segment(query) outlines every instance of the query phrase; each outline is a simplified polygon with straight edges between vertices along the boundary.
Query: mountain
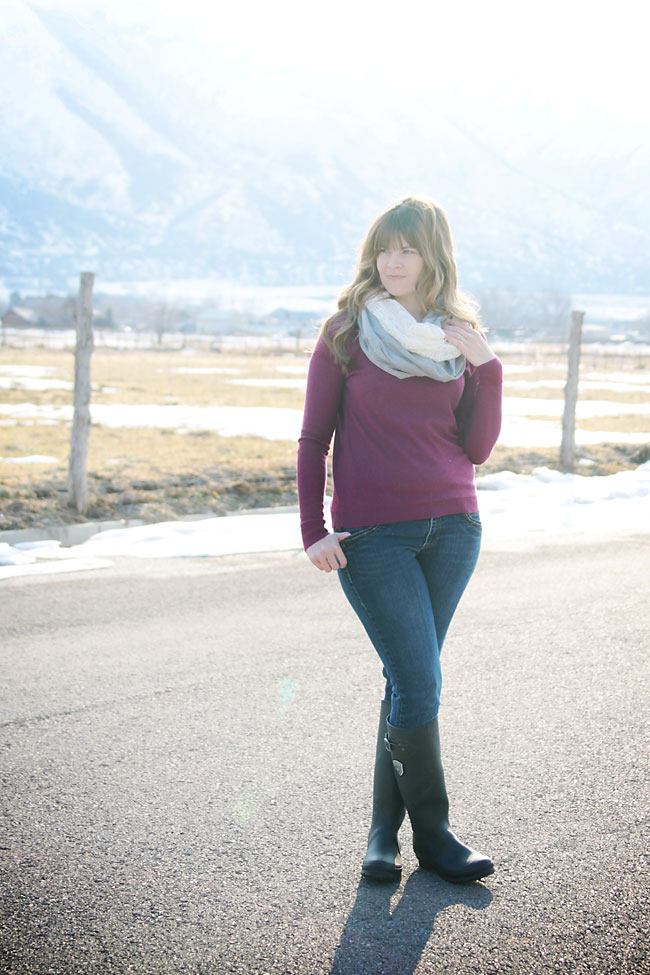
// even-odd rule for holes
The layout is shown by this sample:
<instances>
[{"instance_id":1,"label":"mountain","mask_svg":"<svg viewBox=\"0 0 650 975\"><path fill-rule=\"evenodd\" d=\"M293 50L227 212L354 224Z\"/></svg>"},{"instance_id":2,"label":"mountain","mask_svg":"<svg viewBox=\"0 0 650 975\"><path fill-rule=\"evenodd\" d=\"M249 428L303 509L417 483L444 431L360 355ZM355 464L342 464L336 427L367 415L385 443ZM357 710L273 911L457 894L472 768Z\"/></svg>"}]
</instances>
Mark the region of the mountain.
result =
<instances>
[{"instance_id":1,"label":"mountain","mask_svg":"<svg viewBox=\"0 0 650 975\"><path fill-rule=\"evenodd\" d=\"M525 137L495 136L489 117L458 121L432 93L429 114L390 109L382 119L331 103L320 93L307 93L297 115L269 114L269 98L236 101L234 93L247 84L246 65L223 61L219 86L203 86L200 72L185 73L155 32L123 26L96 10L79 15L16 1L4 9L0 33L4 81L0 94L0 279L7 290L65 289L81 269L94 269L102 281L124 281L210 277L263 284L339 283L349 279L356 249L371 219L390 201L409 192L427 192L446 206L454 231L463 283L470 288L647 293L650 228L650 158L646 146L617 151L616 145L602 144L598 153L536 135L536 117L528 117Z\"/></svg>"}]
</instances>

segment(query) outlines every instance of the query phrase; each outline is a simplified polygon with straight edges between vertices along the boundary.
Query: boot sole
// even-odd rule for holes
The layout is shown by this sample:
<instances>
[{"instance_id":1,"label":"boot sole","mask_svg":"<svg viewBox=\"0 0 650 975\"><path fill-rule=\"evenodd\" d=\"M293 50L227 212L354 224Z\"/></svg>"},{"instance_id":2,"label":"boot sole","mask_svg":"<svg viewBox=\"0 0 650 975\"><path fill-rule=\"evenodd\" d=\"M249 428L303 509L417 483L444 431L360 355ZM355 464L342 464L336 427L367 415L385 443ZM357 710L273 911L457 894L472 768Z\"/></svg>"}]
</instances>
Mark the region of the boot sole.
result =
<instances>
[{"instance_id":1,"label":"boot sole","mask_svg":"<svg viewBox=\"0 0 650 975\"><path fill-rule=\"evenodd\" d=\"M388 866L378 866L374 867L370 866L368 867L362 867L361 874L367 879L380 882L394 882L401 880L402 869Z\"/></svg>"},{"instance_id":2,"label":"boot sole","mask_svg":"<svg viewBox=\"0 0 650 975\"><path fill-rule=\"evenodd\" d=\"M469 883L474 882L490 875L494 874L495 870L494 865L486 866L478 869L471 874L459 876L446 873L442 871L437 867L432 865L428 865L420 861L418 861L421 868L427 871L435 873L446 881L458 884Z\"/></svg>"}]
</instances>

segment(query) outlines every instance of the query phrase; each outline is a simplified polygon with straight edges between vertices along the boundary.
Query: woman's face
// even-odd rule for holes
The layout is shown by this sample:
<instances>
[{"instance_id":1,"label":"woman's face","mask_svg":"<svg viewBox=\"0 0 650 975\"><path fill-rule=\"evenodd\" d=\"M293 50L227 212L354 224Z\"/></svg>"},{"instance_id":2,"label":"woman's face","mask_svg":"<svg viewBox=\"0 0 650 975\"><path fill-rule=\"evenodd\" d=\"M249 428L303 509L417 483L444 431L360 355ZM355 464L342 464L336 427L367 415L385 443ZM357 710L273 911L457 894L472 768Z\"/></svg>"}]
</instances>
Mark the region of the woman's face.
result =
<instances>
[{"instance_id":1,"label":"woman's face","mask_svg":"<svg viewBox=\"0 0 650 975\"><path fill-rule=\"evenodd\" d=\"M417 251L402 238L393 242L378 253L376 260L377 269L382 285L389 294L407 307L417 300L416 291L416 286L424 265L424 261Z\"/></svg>"}]
</instances>

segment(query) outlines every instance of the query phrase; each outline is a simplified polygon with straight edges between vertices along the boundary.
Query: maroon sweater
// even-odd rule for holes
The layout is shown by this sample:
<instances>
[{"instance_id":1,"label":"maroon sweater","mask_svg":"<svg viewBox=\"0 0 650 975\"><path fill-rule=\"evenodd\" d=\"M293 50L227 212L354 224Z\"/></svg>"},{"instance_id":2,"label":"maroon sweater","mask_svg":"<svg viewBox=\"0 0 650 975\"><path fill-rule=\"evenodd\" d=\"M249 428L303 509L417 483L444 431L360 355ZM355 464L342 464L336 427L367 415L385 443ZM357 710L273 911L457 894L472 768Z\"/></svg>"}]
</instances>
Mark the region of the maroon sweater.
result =
<instances>
[{"instance_id":1,"label":"maroon sweater","mask_svg":"<svg viewBox=\"0 0 650 975\"><path fill-rule=\"evenodd\" d=\"M310 361L303 425L298 450L298 488L304 549L327 535L322 506L326 481L326 459L334 433L332 523L335 531L391 522L420 519L478 510L473 465L485 462L499 436L501 419L502 366L497 357L478 367L468 365L462 377L445 383L425 377L396 378L373 364L362 351L357 340L351 345L352 363L345 375L320 337Z\"/></svg>"}]
</instances>

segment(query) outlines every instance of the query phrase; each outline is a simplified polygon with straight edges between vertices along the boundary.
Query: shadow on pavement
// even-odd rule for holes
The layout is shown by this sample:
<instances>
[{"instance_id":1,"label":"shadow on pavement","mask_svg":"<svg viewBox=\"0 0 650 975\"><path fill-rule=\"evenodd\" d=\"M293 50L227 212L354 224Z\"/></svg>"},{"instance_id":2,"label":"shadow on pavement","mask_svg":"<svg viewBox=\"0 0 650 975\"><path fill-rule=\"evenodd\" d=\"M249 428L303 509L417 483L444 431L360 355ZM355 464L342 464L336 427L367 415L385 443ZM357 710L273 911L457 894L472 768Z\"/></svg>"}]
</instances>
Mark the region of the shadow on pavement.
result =
<instances>
[{"instance_id":1,"label":"shadow on pavement","mask_svg":"<svg viewBox=\"0 0 650 975\"><path fill-rule=\"evenodd\" d=\"M451 906L460 904L474 910L485 910L493 900L491 892L481 884L459 885L448 883L418 868L409 877L395 906L391 910L391 901L398 895L399 883L378 884L362 879L359 884L355 904L344 927L329 975L373 975L380 971L384 975L411 975L415 970L433 931L437 914Z\"/></svg>"}]
</instances>

